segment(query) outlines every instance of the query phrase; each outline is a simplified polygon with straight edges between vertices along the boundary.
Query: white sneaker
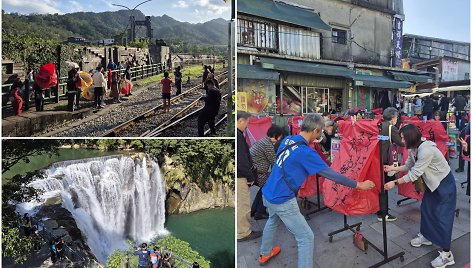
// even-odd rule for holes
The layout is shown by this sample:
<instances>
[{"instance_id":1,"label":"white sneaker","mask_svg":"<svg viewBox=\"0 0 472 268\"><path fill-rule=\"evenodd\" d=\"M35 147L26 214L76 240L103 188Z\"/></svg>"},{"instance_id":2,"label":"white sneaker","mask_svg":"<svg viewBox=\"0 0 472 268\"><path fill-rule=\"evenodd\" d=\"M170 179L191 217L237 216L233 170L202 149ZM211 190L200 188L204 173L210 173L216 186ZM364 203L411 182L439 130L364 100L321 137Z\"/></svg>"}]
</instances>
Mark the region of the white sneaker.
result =
<instances>
[{"instance_id":1,"label":"white sneaker","mask_svg":"<svg viewBox=\"0 0 472 268\"><path fill-rule=\"evenodd\" d=\"M413 247L419 247L423 245L432 245L432 242L431 242L424 237L421 233L418 233L416 237L411 240L410 243Z\"/></svg>"},{"instance_id":2,"label":"white sneaker","mask_svg":"<svg viewBox=\"0 0 472 268\"><path fill-rule=\"evenodd\" d=\"M451 251L448 253L450 253L449 257L447 257L445 252L444 251L440 251L439 254L439 256L431 262L432 267L439 268L443 268L449 265L454 265L455 263L453 255Z\"/></svg>"}]
</instances>

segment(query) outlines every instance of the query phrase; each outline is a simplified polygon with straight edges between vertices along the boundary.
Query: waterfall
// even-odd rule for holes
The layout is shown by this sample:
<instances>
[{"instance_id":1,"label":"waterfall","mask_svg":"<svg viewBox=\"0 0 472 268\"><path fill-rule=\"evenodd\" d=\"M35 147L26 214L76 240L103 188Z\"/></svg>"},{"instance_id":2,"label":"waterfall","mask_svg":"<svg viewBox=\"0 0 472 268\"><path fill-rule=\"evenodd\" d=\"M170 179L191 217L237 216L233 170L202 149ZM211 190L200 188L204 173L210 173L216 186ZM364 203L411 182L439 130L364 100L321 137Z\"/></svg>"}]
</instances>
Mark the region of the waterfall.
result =
<instances>
[{"instance_id":1,"label":"waterfall","mask_svg":"<svg viewBox=\"0 0 472 268\"><path fill-rule=\"evenodd\" d=\"M157 235L161 235L167 233L164 227L165 219L165 188L158 164L153 161L134 159L123 156L104 157L61 162L51 165L46 172L46 178L35 180L28 185L41 190L45 196L54 192L61 194L63 207L70 211L93 253L101 263L105 263L107 258L115 248L127 248L126 239L137 241L148 241Z\"/></svg>"}]
</instances>

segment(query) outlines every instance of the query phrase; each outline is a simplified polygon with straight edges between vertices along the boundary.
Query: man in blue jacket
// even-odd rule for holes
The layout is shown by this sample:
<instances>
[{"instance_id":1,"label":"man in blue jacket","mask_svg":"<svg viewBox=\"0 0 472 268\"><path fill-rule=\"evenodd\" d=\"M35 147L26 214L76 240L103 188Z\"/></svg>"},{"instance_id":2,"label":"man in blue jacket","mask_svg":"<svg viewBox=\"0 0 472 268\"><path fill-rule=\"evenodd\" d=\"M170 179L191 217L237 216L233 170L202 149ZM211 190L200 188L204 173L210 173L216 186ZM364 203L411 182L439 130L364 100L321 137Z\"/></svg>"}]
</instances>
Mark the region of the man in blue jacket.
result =
<instances>
[{"instance_id":1,"label":"man in blue jacket","mask_svg":"<svg viewBox=\"0 0 472 268\"><path fill-rule=\"evenodd\" d=\"M309 145L320 138L325 124L323 117L318 114L307 114L303 120L300 135L289 136L283 140L278 150L278 154L270 175L266 183L262 189L264 205L268 208L269 218L264 227L260 251L259 264L264 265L273 257L280 253L280 246L274 246L278 227L282 221L289 231L294 235L298 245L298 268L313 268L314 234L304 217L300 212L296 196L299 189L307 176L317 174L331 180L348 187L364 190L370 190L376 185L371 181L357 182L338 173L331 169Z\"/></svg>"}]
</instances>

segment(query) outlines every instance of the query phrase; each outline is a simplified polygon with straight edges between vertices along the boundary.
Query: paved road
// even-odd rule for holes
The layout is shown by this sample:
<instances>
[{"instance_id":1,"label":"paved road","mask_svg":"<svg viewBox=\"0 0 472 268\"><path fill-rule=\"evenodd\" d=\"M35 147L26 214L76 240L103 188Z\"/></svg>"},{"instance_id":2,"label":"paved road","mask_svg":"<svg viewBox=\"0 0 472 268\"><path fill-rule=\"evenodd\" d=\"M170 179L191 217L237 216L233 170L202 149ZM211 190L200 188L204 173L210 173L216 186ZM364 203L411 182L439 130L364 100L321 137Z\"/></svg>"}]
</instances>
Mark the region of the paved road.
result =
<instances>
[{"instance_id":1,"label":"paved road","mask_svg":"<svg viewBox=\"0 0 472 268\"><path fill-rule=\"evenodd\" d=\"M351 232L347 231L335 235L332 244L328 239L328 233L341 228L343 224L343 216L336 212L327 210L314 214L308 222L315 234L314 267L326 268L368 267L382 261L383 257L371 247L364 253L353 245ZM397 207L396 202L404 196L398 196L396 189L394 194L389 194L389 201L390 213L398 217L397 221L387 223L388 252L390 256L405 251L404 262L396 259L380 267L404 267L415 268L430 267L429 262L437 256L439 248L433 245L419 248L414 248L409 245L409 241L419 232L420 216L420 202L413 200L406 201ZM465 195L465 189L461 188L460 182L466 181L466 172L458 173L454 172L458 164L458 159L451 159L451 166L456 182L458 192L457 199L458 216L455 220L452 235L453 241L451 249L455 257L456 264L452 267L463 267L470 263L470 198ZM285 227L281 226L278 231L277 242L281 244L282 250L280 254L265 267L296 267L297 259L297 246L294 238ZM382 224L377 221L376 215L371 214L362 216L348 217L348 224L362 222L361 230L364 236L378 247L383 249L382 232ZM260 238L255 240L237 243L237 268L258 267L257 259L259 254ZM253 229L262 230L266 220L253 221ZM254 198L257 188L251 187L251 198Z\"/></svg>"}]
</instances>

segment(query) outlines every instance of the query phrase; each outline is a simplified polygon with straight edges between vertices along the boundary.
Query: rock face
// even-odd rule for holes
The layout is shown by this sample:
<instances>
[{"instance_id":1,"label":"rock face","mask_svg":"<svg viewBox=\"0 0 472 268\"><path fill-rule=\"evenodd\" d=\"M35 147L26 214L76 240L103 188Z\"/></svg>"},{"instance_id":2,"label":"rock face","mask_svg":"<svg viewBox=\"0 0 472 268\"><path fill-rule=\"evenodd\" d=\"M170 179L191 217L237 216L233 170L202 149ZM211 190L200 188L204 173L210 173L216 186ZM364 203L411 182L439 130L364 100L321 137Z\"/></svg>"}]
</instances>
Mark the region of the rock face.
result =
<instances>
[{"instance_id":1,"label":"rock face","mask_svg":"<svg viewBox=\"0 0 472 268\"><path fill-rule=\"evenodd\" d=\"M234 186L220 181L216 182L212 179L208 178L208 190L204 191L195 183L182 183L183 181L187 181L183 166L174 166L171 159L169 157L165 156L161 165L162 173L164 177L167 191L166 204L166 214L183 214L205 209L228 207L235 207L235 197ZM180 183L174 181L181 181Z\"/></svg>"},{"instance_id":2,"label":"rock face","mask_svg":"<svg viewBox=\"0 0 472 268\"><path fill-rule=\"evenodd\" d=\"M83 235L82 234L70 212L64 208L59 204L44 205L42 207L35 217L39 222L43 224L45 232L44 233L45 238L50 239L62 238L66 244L75 253L67 255L68 258L75 263L81 263L82 267L92 267L97 261L95 257L86 243Z\"/></svg>"},{"instance_id":3,"label":"rock face","mask_svg":"<svg viewBox=\"0 0 472 268\"><path fill-rule=\"evenodd\" d=\"M214 183L211 191L204 193L194 182L186 185L174 185L172 189L168 189L166 211L169 214L175 214L188 213L200 210L213 208L226 207L235 207L235 203L234 190L229 185L220 183Z\"/></svg>"}]
</instances>

